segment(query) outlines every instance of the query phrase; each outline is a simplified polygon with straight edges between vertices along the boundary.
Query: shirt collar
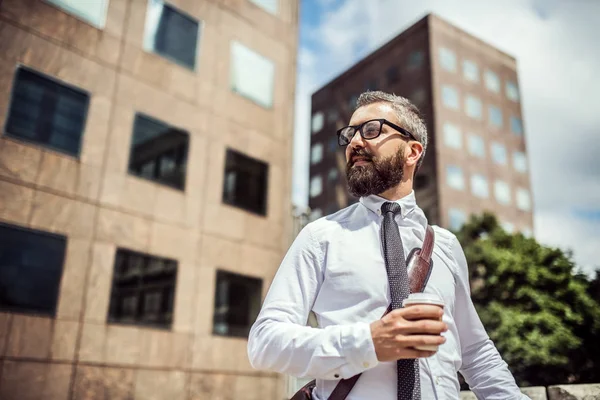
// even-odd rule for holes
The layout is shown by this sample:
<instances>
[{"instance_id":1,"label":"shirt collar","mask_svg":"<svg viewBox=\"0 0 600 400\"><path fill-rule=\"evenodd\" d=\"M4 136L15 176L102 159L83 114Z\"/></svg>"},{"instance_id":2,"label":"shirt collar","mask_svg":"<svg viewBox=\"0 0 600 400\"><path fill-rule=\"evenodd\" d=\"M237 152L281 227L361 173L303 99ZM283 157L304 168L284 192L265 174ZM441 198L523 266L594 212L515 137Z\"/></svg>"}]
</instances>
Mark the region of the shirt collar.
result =
<instances>
[{"instance_id":1,"label":"shirt collar","mask_svg":"<svg viewBox=\"0 0 600 400\"><path fill-rule=\"evenodd\" d=\"M383 198L377 195L370 195L365 197L361 197L359 201L364 206L373 212L380 216L382 215L381 210L381 205L389 200ZM404 219L415 209L416 205L416 200L414 190L412 190L409 194L394 202L401 206L401 217Z\"/></svg>"}]
</instances>

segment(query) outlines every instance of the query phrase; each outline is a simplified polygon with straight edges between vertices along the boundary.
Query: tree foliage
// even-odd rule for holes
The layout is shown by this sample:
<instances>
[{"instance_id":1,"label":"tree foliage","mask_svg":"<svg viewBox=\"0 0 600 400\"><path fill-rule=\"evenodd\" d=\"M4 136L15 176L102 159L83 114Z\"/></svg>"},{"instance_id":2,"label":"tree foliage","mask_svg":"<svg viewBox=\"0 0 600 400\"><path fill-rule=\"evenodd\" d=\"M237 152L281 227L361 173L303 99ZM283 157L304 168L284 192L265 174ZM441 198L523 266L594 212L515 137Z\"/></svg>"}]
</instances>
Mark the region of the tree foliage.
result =
<instances>
[{"instance_id":1,"label":"tree foliage","mask_svg":"<svg viewBox=\"0 0 600 400\"><path fill-rule=\"evenodd\" d=\"M463 247L469 264L472 298L487 331L521 386L600 381L600 271L593 282L584 275L576 273L576 267L571 254L558 249L540 245L535 239L525 237L521 234L508 234L501 228L494 215L484 214L471 219L457 234Z\"/></svg>"}]
</instances>

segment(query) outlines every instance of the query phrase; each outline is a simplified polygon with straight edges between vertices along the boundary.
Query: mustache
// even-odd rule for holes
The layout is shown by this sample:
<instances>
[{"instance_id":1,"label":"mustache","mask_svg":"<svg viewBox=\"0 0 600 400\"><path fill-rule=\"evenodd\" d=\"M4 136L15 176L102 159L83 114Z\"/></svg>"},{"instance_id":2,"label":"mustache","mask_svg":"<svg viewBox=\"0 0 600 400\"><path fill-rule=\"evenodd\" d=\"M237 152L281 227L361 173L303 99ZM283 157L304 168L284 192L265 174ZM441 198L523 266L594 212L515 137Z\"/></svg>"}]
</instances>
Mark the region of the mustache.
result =
<instances>
[{"instance_id":1,"label":"mustache","mask_svg":"<svg viewBox=\"0 0 600 400\"><path fill-rule=\"evenodd\" d=\"M355 157L362 157L366 159L367 161L371 161L373 159L373 155L364 149L360 149L356 150L353 150L351 153L349 159L350 157L349 163L353 165L352 159Z\"/></svg>"}]
</instances>

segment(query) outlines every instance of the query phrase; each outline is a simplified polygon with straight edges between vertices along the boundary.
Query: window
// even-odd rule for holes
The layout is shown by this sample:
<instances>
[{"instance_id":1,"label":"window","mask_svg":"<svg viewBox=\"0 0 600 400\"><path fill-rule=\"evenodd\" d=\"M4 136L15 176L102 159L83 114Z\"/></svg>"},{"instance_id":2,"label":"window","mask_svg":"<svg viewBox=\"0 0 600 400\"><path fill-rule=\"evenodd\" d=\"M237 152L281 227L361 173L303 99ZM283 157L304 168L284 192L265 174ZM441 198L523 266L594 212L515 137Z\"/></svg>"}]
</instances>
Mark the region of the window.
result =
<instances>
[{"instance_id":1,"label":"window","mask_svg":"<svg viewBox=\"0 0 600 400\"><path fill-rule=\"evenodd\" d=\"M117 249L115 260L108 318L108 323L115 323L152 326L166 328L170 328L173 320L173 313L177 271L177 261L140 253L124 249Z\"/></svg>"},{"instance_id":2,"label":"window","mask_svg":"<svg viewBox=\"0 0 600 400\"><path fill-rule=\"evenodd\" d=\"M463 75L466 80L472 82L477 83L479 80L479 72L477 64L469 60L464 60L463 63Z\"/></svg>"},{"instance_id":3,"label":"window","mask_svg":"<svg viewBox=\"0 0 600 400\"><path fill-rule=\"evenodd\" d=\"M424 89L420 88L416 90L410 95L410 99L412 103L418 106L424 104L426 97L426 93Z\"/></svg>"},{"instance_id":4,"label":"window","mask_svg":"<svg viewBox=\"0 0 600 400\"><path fill-rule=\"evenodd\" d=\"M483 198L489 198L489 192L487 178L480 174L474 174L471 178L471 188L472 192L476 197Z\"/></svg>"},{"instance_id":5,"label":"window","mask_svg":"<svg viewBox=\"0 0 600 400\"><path fill-rule=\"evenodd\" d=\"M425 188L429 186L430 180L429 176L424 174L425 173L420 173L416 175L414 182L414 189L416 190L420 190Z\"/></svg>"},{"instance_id":6,"label":"window","mask_svg":"<svg viewBox=\"0 0 600 400\"><path fill-rule=\"evenodd\" d=\"M339 174L338 170L337 168L333 168L329 170L328 176L328 180L329 182L333 182L337 181Z\"/></svg>"},{"instance_id":7,"label":"window","mask_svg":"<svg viewBox=\"0 0 600 400\"><path fill-rule=\"evenodd\" d=\"M228 149L226 155L226 160L223 191L223 203L240 208L261 215L266 215L267 209L268 177L268 164L262 161L255 159L233 150Z\"/></svg>"},{"instance_id":8,"label":"window","mask_svg":"<svg viewBox=\"0 0 600 400\"><path fill-rule=\"evenodd\" d=\"M311 122L311 127L313 135L314 134L320 132L324 125L324 116L323 112L320 111L313 114Z\"/></svg>"},{"instance_id":9,"label":"window","mask_svg":"<svg viewBox=\"0 0 600 400\"><path fill-rule=\"evenodd\" d=\"M365 91L373 91L378 89L378 84L376 79L370 79L365 85Z\"/></svg>"},{"instance_id":10,"label":"window","mask_svg":"<svg viewBox=\"0 0 600 400\"><path fill-rule=\"evenodd\" d=\"M511 201L511 194L509 185L505 182L500 180L495 181L494 189L496 200L501 204L505 205L509 205Z\"/></svg>"},{"instance_id":11,"label":"window","mask_svg":"<svg viewBox=\"0 0 600 400\"><path fill-rule=\"evenodd\" d=\"M221 270L218 269L216 279L215 300L213 320L213 333L217 335L239 337L247 338L251 327L255 321L260 311L262 291L262 280L258 278L250 277Z\"/></svg>"},{"instance_id":12,"label":"window","mask_svg":"<svg viewBox=\"0 0 600 400\"><path fill-rule=\"evenodd\" d=\"M484 158L485 156L485 148L484 141L482 137L477 135L471 134L469 137L469 152L473 155L480 158Z\"/></svg>"},{"instance_id":13,"label":"window","mask_svg":"<svg viewBox=\"0 0 600 400\"><path fill-rule=\"evenodd\" d=\"M144 50L155 52L163 57L194 70L196 65L197 46L199 31L199 22L168 4L165 3L161 0L149 0L146 18L146 24L144 36Z\"/></svg>"},{"instance_id":14,"label":"window","mask_svg":"<svg viewBox=\"0 0 600 400\"><path fill-rule=\"evenodd\" d=\"M249 0L253 3L262 8L266 11L276 16L278 12L279 0Z\"/></svg>"},{"instance_id":15,"label":"window","mask_svg":"<svg viewBox=\"0 0 600 400\"><path fill-rule=\"evenodd\" d=\"M505 88L506 96L509 100L516 102L518 102L520 97L519 95L519 91L517 86L516 83L509 81L510 82L506 82Z\"/></svg>"},{"instance_id":16,"label":"window","mask_svg":"<svg viewBox=\"0 0 600 400\"><path fill-rule=\"evenodd\" d=\"M527 171L527 161L525 153L516 151L518 152L513 152L513 165L514 169L518 171L523 173Z\"/></svg>"},{"instance_id":17,"label":"window","mask_svg":"<svg viewBox=\"0 0 600 400\"><path fill-rule=\"evenodd\" d=\"M522 120L521 119L517 117L511 116L510 118L510 122L511 130L514 134L518 136L522 136L523 134Z\"/></svg>"},{"instance_id":18,"label":"window","mask_svg":"<svg viewBox=\"0 0 600 400\"><path fill-rule=\"evenodd\" d=\"M56 235L0 223L0 310L5 311L52 316L55 315L60 283L62 275L66 243L66 238Z\"/></svg>"},{"instance_id":19,"label":"window","mask_svg":"<svg viewBox=\"0 0 600 400\"><path fill-rule=\"evenodd\" d=\"M321 176L315 176L311 179L310 186L310 197L315 197L321 194L322 192L322 180Z\"/></svg>"},{"instance_id":20,"label":"window","mask_svg":"<svg viewBox=\"0 0 600 400\"><path fill-rule=\"evenodd\" d=\"M357 95L353 95L349 98L348 103L348 108L351 112L352 111L356 108L357 100L358 102L358 97Z\"/></svg>"},{"instance_id":21,"label":"window","mask_svg":"<svg viewBox=\"0 0 600 400\"><path fill-rule=\"evenodd\" d=\"M316 143L318 144L313 145L311 149L311 164L316 164L318 163L322 160L323 156L323 145L320 143Z\"/></svg>"},{"instance_id":22,"label":"window","mask_svg":"<svg viewBox=\"0 0 600 400\"><path fill-rule=\"evenodd\" d=\"M443 104L447 107L453 109L459 109L459 102L457 89L453 87L448 85L442 85L442 94Z\"/></svg>"},{"instance_id":23,"label":"window","mask_svg":"<svg viewBox=\"0 0 600 400\"><path fill-rule=\"evenodd\" d=\"M338 139L337 136L332 136L328 141L328 151L331 153L335 153L341 148L338 143Z\"/></svg>"},{"instance_id":24,"label":"window","mask_svg":"<svg viewBox=\"0 0 600 400\"><path fill-rule=\"evenodd\" d=\"M464 179L462 170L459 166L450 165L446 167L447 180L448 184L451 188L459 190L464 190Z\"/></svg>"},{"instance_id":25,"label":"window","mask_svg":"<svg viewBox=\"0 0 600 400\"><path fill-rule=\"evenodd\" d=\"M510 234L514 233L514 225L511 223L507 222L503 222L501 225L504 230L505 231Z\"/></svg>"},{"instance_id":26,"label":"window","mask_svg":"<svg viewBox=\"0 0 600 400\"><path fill-rule=\"evenodd\" d=\"M442 68L450 72L456 72L456 57L455 53L451 50L443 47L439 49L440 65L441 63Z\"/></svg>"},{"instance_id":27,"label":"window","mask_svg":"<svg viewBox=\"0 0 600 400\"><path fill-rule=\"evenodd\" d=\"M449 208L449 226L450 230L455 231L459 231L462 227L466 221L466 217L465 213L461 210L455 208L451 208L450 210Z\"/></svg>"},{"instance_id":28,"label":"window","mask_svg":"<svg viewBox=\"0 0 600 400\"><path fill-rule=\"evenodd\" d=\"M501 144L495 142L493 143L492 144L492 157L495 163L498 164L503 165L507 163L507 154L505 146Z\"/></svg>"},{"instance_id":29,"label":"window","mask_svg":"<svg viewBox=\"0 0 600 400\"><path fill-rule=\"evenodd\" d=\"M386 76L388 84L393 84L399 81L400 77L398 69L396 66L390 66L386 71Z\"/></svg>"},{"instance_id":30,"label":"window","mask_svg":"<svg viewBox=\"0 0 600 400\"><path fill-rule=\"evenodd\" d=\"M466 113L469 117L477 119L481 119L482 115L482 104L480 99L476 97L471 95L467 95L465 103L466 109Z\"/></svg>"},{"instance_id":31,"label":"window","mask_svg":"<svg viewBox=\"0 0 600 400\"><path fill-rule=\"evenodd\" d=\"M531 238L533 234L531 229L529 228L525 228L521 230L522 235L527 238Z\"/></svg>"},{"instance_id":32,"label":"window","mask_svg":"<svg viewBox=\"0 0 600 400\"><path fill-rule=\"evenodd\" d=\"M317 209L312 210L309 217L309 220L312 221L316 220L322 217L323 213L321 209L319 208L315 208Z\"/></svg>"},{"instance_id":33,"label":"window","mask_svg":"<svg viewBox=\"0 0 600 400\"><path fill-rule=\"evenodd\" d=\"M412 51L409 55L408 61L408 65L409 69L416 69L420 67L423 63L424 59L424 55L423 51L419 50L414 50L416 51Z\"/></svg>"},{"instance_id":34,"label":"window","mask_svg":"<svg viewBox=\"0 0 600 400\"><path fill-rule=\"evenodd\" d=\"M502 112L499 107L490 104L489 109L489 119L491 124L496 127L502 127L503 123L503 119Z\"/></svg>"},{"instance_id":35,"label":"window","mask_svg":"<svg viewBox=\"0 0 600 400\"><path fill-rule=\"evenodd\" d=\"M53 4L73 15L101 29L104 27L106 19L107 8L109 0L82 1L78 0L47 0L48 2Z\"/></svg>"},{"instance_id":36,"label":"window","mask_svg":"<svg viewBox=\"0 0 600 400\"><path fill-rule=\"evenodd\" d=\"M492 71L488 70L486 70L484 75L486 88L493 92L498 93L500 92L500 80L497 74Z\"/></svg>"},{"instance_id":37,"label":"window","mask_svg":"<svg viewBox=\"0 0 600 400\"><path fill-rule=\"evenodd\" d=\"M145 115L139 113L135 116L129 162L129 173L150 180L178 189L184 190L185 186L186 170L189 141L189 133Z\"/></svg>"},{"instance_id":38,"label":"window","mask_svg":"<svg viewBox=\"0 0 600 400\"><path fill-rule=\"evenodd\" d=\"M327 122L330 124L336 124L339 118L339 114L337 110L335 109L330 109L327 116Z\"/></svg>"},{"instance_id":39,"label":"window","mask_svg":"<svg viewBox=\"0 0 600 400\"><path fill-rule=\"evenodd\" d=\"M531 208L531 202L529 192L528 190L522 188L518 188L516 192L516 199L517 207L521 210L525 211L529 211Z\"/></svg>"},{"instance_id":40,"label":"window","mask_svg":"<svg viewBox=\"0 0 600 400\"><path fill-rule=\"evenodd\" d=\"M81 141L85 127L89 103L89 95L81 90L62 84L50 78L26 68L20 67L16 72L8 118L6 125L6 135L23 140L36 143L63 153L74 156L78 156L80 152Z\"/></svg>"},{"instance_id":41,"label":"window","mask_svg":"<svg viewBox=\"0 0 600 400\"><path fill-rule=\"evenodd\" d=\"M235 92L245 97L266 108L272 107L273 102L274 80L275 68L273 62L236 41L231 41L231 54L230 75L231 89Z\"/></svg>"},{"instance_id":42,"label":"window","mask_svg":"<svg viewBox=\"0 0 600 400\"><path fill-rule=\"evenodd\" d=\"M459 129L456 125L449 123L444 123L443 129L444 133L444 140L447 146L453 148L458 149L462 149L462 135Z\"/></svg>"}]
</instances>

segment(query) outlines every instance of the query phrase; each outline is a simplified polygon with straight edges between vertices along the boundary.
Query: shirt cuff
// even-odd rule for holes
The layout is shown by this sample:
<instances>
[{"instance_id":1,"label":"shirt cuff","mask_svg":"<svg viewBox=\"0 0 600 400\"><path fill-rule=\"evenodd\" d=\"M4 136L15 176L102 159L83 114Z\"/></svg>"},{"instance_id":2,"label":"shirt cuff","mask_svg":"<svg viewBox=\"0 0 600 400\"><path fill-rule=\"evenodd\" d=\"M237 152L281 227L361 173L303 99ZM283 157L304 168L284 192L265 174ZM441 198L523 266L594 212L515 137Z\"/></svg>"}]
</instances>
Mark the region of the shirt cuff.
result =
<instances>
[{"instance_id":1,"label":"shirt cuff","mask_svg":"<svg viewBox=\"0 0 600 400\"><path fill-rule=\"evenodd\" d=\"M345 379L349 378L375 366L379 363L372 338L370 324L361 322L350 325L342 326L341 335L341 342L343 354L348 363L341 368L341 377Z\"/></svg>"}]
</instances>

